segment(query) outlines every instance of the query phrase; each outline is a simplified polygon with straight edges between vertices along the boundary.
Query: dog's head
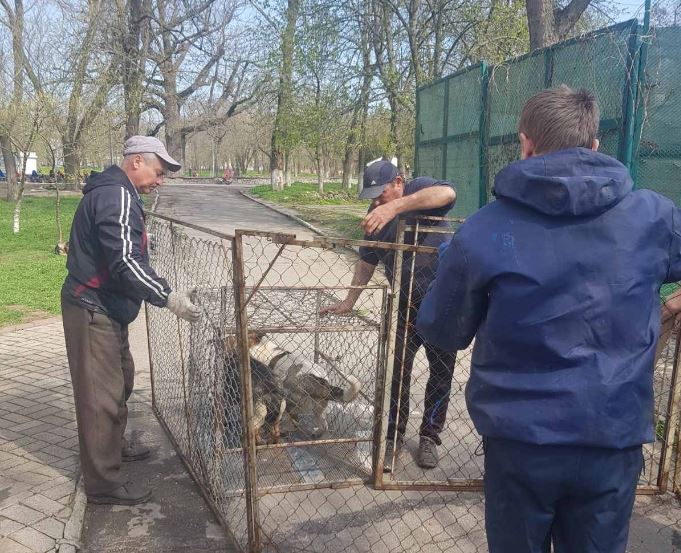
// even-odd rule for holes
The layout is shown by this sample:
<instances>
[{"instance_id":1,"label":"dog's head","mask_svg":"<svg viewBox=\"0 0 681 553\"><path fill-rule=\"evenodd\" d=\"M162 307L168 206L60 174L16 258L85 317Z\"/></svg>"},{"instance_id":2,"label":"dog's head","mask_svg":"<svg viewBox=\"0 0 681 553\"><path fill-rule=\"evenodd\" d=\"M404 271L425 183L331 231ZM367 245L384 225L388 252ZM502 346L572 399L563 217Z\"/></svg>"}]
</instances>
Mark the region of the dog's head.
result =
<instances>
[{"instance_id":1,"label":"dog's head","mask_svg":"<svg viewBox=\"0 0 681 553\"><path fill-rule=\"evenodd\" d=\"M248 331L248 343L249 349L256 345L260 343L264 337L264 333L257 331ZM225 345L227 350L231 352L238 352L239 342L239 338L235 335L228 335L225 339Z\"/></svg>"}]
</instances>

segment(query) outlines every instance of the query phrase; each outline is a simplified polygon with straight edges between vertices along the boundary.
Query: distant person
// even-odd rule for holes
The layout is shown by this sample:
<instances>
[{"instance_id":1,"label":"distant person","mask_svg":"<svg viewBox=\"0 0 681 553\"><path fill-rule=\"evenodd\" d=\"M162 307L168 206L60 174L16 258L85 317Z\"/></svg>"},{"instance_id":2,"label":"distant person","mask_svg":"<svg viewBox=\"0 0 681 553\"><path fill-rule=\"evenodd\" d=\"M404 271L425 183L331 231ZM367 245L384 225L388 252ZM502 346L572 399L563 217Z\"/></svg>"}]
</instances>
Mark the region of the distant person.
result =
<instances>
[{"instance_id":1,"label":"distant person","mask_svg":"<svg viewBox=\"0 0 681 553\"><path fill-rule=\"evenodd\" d=\"M127 402L133 390L134 365L129 346L128 325L137 317L142 301L170 309L178 317L195 322L201 314L186 291L172 291L166 280L158 276L149 264L148 243L141 194L147 194L162 185L166 171L178 171L181 165L169 155L161 142L154 137L134 136L125 141L123 152L124 158L120 167L115 165L89 178L72 224L67 262L68 274L62 288L61 302L66 346L73 387L79 438L81 466L88 501L94 503L133 505L147 501L151 495L151 489L122 480L121 462L140 460L150 456L149 448L128 442L124 436L127 420Z\"/></svg>"},{"instance_id":2,"label":"distant person","mask_svg":"<svg viewBox=\"0 0 681 553\"><path fill-rule=\"evenodd\" d=\"M36 183L39 181L40 177L37 171L38 170L32 170L30 177L30 182L35 183Z\"/></svg>"},{"instance_id":3,"label":"distant person","mask_svg":"<svg viewBox=\"0 0 681 553\"><path fill-rule=\"evenodd\" d=\"M439 462L438 448L450 398L452 377L456 359L455 353L445 352L424 343L413 327L424 293L434 277L437 261L436 255L418 253L414 262L415 268L411 274L411 254L405 254L403 258L396 339L388 423L384 471L392 471L393 458L397 459L403 448L410 410L410 388L413 365L418 350L424 345L430 371L425 393L425 406L419 433L419 444L416 459L418 465L426 469L434 468ZM364 240L395 243L397 236L398 215L443 217L453 208L457 196L451 183L421 176L408 182L390 161L377 161L365 168L360 198L373 200L361 225L365 233ZM361 246L351 285L364 286L369 282L379 262L384 266L389 282L393 281L394 251L378 247ZM320 313L344 314L351 311L362 292L361 288L350 289L342 302L323 308ZM450 237L445 233L431 233L425 231L420 234L419 245L435 247ZM424 220L421 224L427 227L450 227L445 220ZM406 233L405 243L414 243L413 233Z\"/></svg>"},{"instance_id":4,"label":"distant person","mask_svg":"<svg viewBox=\"0 0 681 553\"><path fill-rule=\"evenodd\" d=\"M521 160L510 164L495 175L495 201L470 216L457 232L440 260L436 279L423 300L415 326L426 342L450 352L466 349L475 337L466 401L471 418L485 445L485 521L489 553L625 553L638 478L643 467L642 444L655 441L653 374L660 324L660 285L681 279L681 211L669 200L649 190L635 190L627 168L612 157L598 153L599 109L592 94L563 86L538 93L525 104L519 122ZM681 294L666 301L669 315L681 312Z\"/></svg>"}]
</instances>

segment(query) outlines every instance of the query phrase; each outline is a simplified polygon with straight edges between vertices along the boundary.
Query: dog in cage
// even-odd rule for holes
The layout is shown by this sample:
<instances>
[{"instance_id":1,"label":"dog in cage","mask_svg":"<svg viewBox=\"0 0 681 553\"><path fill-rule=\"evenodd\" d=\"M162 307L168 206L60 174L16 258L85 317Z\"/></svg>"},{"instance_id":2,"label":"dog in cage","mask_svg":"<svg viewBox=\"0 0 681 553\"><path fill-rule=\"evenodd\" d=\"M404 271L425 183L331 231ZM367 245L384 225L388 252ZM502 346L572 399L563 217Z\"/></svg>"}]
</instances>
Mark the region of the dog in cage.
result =
<instances>
[{"instance_id":1,"label":"dog in cage","mask_svg":"<svg viewBox=\"0 0 681 553\"><path fill-rule=\"evenodd\" d=\"M280 425L287 403L283 389L274 372L268 365L251 357L250 362L253 397L254 425L257 444L279 443L281 434ZM238 370L239 364L238 346L236 336L227 336L224 350L225 354L225 367L229 370Z\"/></svg>"},{"instance_id":2,"label":"dog in cage","mask_svg":"<svg viewBox=\"0 0 681 553\"><path fill-rule=\"evenodd\" d=\"M343 387L333 385L329 380L326 368L297 353L285 350L262 334L251 332L249 336L249 351L252 367L264 365L270 368L272 376L285 399L284 410L297 430L302 430L301 418L308 415L312 417L314 429L311 433L313 438L318 438L329 429L325 414L330 402L345 404L352 402L359 396L361 385L358 379L351 375L342 375L347 384Z\"/></svg>"}]
</instances>

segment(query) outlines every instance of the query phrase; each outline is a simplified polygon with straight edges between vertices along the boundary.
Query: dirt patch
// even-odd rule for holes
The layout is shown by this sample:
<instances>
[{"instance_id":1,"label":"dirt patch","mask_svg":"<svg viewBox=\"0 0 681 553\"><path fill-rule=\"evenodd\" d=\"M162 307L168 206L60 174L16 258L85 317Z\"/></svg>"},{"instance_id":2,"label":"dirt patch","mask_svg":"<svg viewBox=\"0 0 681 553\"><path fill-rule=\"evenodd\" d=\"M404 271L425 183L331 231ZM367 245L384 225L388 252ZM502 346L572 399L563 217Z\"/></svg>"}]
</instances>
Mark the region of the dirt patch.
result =
<instances>
[{"instance_id":1,"label":"dirt patch","mask_svg":"<svg viewBox=\"0 0 681 553\"><path fill-rule=\"evenodd\" d=\"M35 309L22 305L11 304L11 305L4 306L4 309L10 312L19 314L21 318L12 322L11 324L23 324L46 318L54 317L54 314L41 310Z\"/></svg>"}]
</instances>

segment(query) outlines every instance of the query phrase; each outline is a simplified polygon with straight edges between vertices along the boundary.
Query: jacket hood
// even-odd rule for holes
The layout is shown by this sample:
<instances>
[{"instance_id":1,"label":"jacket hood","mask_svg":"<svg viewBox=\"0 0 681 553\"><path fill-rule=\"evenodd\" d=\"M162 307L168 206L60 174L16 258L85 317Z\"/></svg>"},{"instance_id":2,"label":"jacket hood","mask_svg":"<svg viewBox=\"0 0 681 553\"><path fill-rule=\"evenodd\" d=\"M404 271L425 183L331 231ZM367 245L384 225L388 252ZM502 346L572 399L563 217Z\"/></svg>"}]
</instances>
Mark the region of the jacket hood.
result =
<instances>
[{"instance_id":1,"label":"jacket hood","mask_svg":"<svg viewBox=\"0 0 681 553\"><path fill-rule=\"evenodd\" d=\"M633 183L627 168L614 158L585 148L573 148L514 162L500 171L495 178L495 195L499 198L506 198L519 203L545 214L555 216L583 216L596 215L606 211L621 201L633 189Z\"/></svg>"},{"instance_id":2,"label":"jacket hood","mask_svg":"<svg viewBox=\"0 0 681 553\"><path fill-rule=\"evenodd\" d=\"M93 172L87 179L82 191L84 195L97 188L105 186L123 186L135 197L139 197L138 193L123 170L118 165L113 165L102 172L98 173Z\"/></svg>"}]
</instances>

